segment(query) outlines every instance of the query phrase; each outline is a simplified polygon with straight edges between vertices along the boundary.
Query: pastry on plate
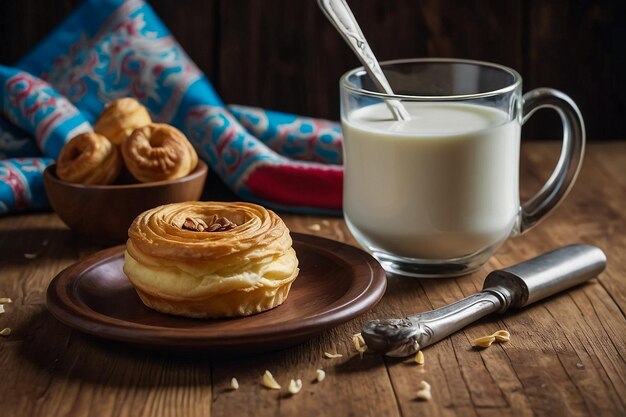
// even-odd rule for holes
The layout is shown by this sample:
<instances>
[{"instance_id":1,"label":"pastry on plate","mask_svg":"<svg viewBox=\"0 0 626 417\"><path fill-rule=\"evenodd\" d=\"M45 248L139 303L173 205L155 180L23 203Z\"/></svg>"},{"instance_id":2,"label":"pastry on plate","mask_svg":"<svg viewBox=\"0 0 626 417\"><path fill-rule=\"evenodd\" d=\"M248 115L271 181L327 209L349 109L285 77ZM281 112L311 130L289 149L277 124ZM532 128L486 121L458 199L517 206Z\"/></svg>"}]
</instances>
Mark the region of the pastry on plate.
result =
<instances>
[{"instance_id":1,"label":"pastry on plate","mask_svg":"<svg viewBox=\"0 0 626 417\"><path fill-rule=\"evenodd\" d=\"M166 205L149 210L138 216L130 227L123 269L145 305L160 312L191 317L207 318L247 316L276 307L286 299L292 284L298 274L298 262L287 227L275 213L252 203L202 202L186 202Z\"/></svg>"},{"instance_id":2,"label":"pastry on plate","mask_svg":"<svg viewBox=\"0 0 626 417\"><path fill-rule=\"evenodd\" d=\"M121 147L122 155L127 168L136 179L142 182L169 180L184 177L193 171L196 167L198 159L196 151L184 134L174 127L169 125L153 123L137 129L124 141Z\"/></svg>"},{"instance_id":3,"label":"pastry on plate","mask_svg":"<svg viewBox=\"0 0 626 417\"><path fill-rule=\"evenodd\" d=\"M93 132L87 132L76 136L63 146L57 160L56 171L58 177L64 181L88 185L107 185L113 183L119 174L123 164L119 151L106 137Z\"/></svg>"},{"instance_id":4,"label":"pastry on plate","mask_svg":"<svg viewBox=\"0 0 626 417\"><path fill-rule=\"evenodd\" d=\"M121 145L135 129L152 123L151 118L146 108L134 98L121 98L110 103L106 106L100 115L94 126L94 131L108 138L114 145Z\"/></svg>"}]
</instances>

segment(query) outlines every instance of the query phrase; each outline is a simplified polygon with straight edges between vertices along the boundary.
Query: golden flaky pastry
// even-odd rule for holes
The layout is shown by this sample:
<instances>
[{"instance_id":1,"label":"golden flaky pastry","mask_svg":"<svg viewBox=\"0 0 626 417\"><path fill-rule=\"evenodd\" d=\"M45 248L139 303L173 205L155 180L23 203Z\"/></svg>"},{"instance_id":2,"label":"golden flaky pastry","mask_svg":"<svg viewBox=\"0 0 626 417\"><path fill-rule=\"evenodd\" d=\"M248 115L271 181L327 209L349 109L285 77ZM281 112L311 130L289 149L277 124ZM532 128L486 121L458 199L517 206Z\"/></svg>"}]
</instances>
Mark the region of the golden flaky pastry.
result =
<instances>
[{"instance_id":1,"label":"golden flaky pastry","mask_svg":"<svg viewBox=\"0 0 626 417\"><path fill-rule=\"evenodd\" d=\"M58 177L65 181L88 185L104 185L111 184L117 177L122 167L122 160L118 149L105 137L93 132L87 132L76 136L63 146L57 160L56 172Z\"/></svg>"},{"instance_id":2,"label":"golden flaky pastry","mask_svg":"<svg viewBox=\"0 0 626 417\"><path fill-rule=\"evenodd\" d=\"M136 129L152 123L152 120L147 110L143 105L133 98L122 98L112 102L107 105L100 115L94 126L94 131L108 138L114 145L121 145L131 134Z\"/></svg>"},{"instance_id":3,"label":"golden flaky pastry","mask_svg":"<svg viewBox=\"0 0 626 417\"><path fill-rule=\"evenodd\" d=\"M127 168L135 178L142 182L147 182L176 179L186 176L194 170L198 161L197 153L185 135L173 126L162 124L153 123L137 129L125 140L121 147L123 158Z\"/></svg>"},{"instance_id":4,"label":"golden flaky pastry","mask_svg":"<svg viewBox=\"0 0 626 417\"><path fill-rule=\"evenodd\" d=\"M278 306L287 298L290 288L298 273L298 262L287 227L275 213L260 206L248 203L204 202L186 202L166 205L149 210L138 216L130 227L125 258L124 270L145 305L160 312L192 317L234 317L255 314Z\"/></svg>"}]
</instances>

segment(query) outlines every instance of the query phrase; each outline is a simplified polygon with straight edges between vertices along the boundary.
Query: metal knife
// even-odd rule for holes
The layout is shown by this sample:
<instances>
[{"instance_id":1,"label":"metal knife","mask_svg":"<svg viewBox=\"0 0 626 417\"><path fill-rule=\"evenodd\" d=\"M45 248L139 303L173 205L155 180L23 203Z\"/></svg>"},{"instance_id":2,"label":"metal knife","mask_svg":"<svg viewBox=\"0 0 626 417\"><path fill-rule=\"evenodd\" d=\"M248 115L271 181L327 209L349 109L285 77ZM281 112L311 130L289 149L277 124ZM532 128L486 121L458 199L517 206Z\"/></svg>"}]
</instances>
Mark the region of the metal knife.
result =
<instances>
[{"instance_id":1,"label":"metal knife","mask_svg":"<svg viewBox=\"0 0 626 417\"><path fill-rule=\"evenodd\" d=\"M425 347L437 342L477 320L491 313L502 313L512 308L521 308L582 283L601 273L606 267L606 257L602 250L595 246L584 244L573 244L547 253L510 267L490 272L484 282L482 291L446 306L430 311L411 315L401 319L372 320L364 324L361 334L370 351L375 351L394 357L402 357L410 355Z\"/></svg>"}]
</instances>

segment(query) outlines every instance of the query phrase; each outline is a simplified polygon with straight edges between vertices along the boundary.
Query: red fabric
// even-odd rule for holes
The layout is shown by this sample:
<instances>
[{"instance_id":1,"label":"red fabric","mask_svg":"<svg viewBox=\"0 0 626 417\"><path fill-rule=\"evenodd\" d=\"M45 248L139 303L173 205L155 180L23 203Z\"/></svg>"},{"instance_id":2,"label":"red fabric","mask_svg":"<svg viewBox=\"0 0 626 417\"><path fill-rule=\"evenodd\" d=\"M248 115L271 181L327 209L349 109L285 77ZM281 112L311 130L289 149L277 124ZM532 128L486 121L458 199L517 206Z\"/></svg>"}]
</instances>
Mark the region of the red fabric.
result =
<instances>
[{"instance_id":1,"label":"red fabric","mask_svg":"<svg viewBox=\"0 0 626 417\"><path fill-rule=\"evenodd\" d=\"M245 182L249 189L261 199L282 205L318 208L338 211L342 209L342 198L343 172L341 167L330 167L320 168L307 166L269 165L258 167L250 174Z\"/></svg>"}]
</instances>

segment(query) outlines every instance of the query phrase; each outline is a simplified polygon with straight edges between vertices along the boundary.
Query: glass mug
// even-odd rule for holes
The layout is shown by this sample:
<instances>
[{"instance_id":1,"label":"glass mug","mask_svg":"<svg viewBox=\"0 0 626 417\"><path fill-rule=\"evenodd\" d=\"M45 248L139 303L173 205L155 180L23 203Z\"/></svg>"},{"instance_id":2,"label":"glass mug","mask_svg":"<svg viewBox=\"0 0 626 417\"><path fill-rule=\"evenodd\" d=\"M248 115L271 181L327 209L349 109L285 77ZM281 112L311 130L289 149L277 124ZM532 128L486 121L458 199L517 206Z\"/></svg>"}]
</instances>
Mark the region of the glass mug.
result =
<instances>
[{"instance_id":1,"label":"glass mug","mask_svg":"<svg viewBox=\"0 0 626 417\"><path fill-rule=\"evenodd\" d=\"M457 276L471 272L483 265L508 237L523 234L545 217L568 193L578 173L583 158L585 139L584 123L580 111L568 96L554 89L539 88L522 95L522 79L514 69L491 63L453 59L413 59L382 62L381 66L394 92L393 96L378 92L363 67L345 73L340 82L342 127L344 135L344 176L343 209L347 225L357 241L377 258L388 272L420 277ZM543 187L533 198L521 205L519 199L519 159L521 126L539 108L552 108L560 115L563 125L563 147L556 169ZM407 120L395 120L391 112L401 103L412 116Z\"/></svg>"}]
</instances>

